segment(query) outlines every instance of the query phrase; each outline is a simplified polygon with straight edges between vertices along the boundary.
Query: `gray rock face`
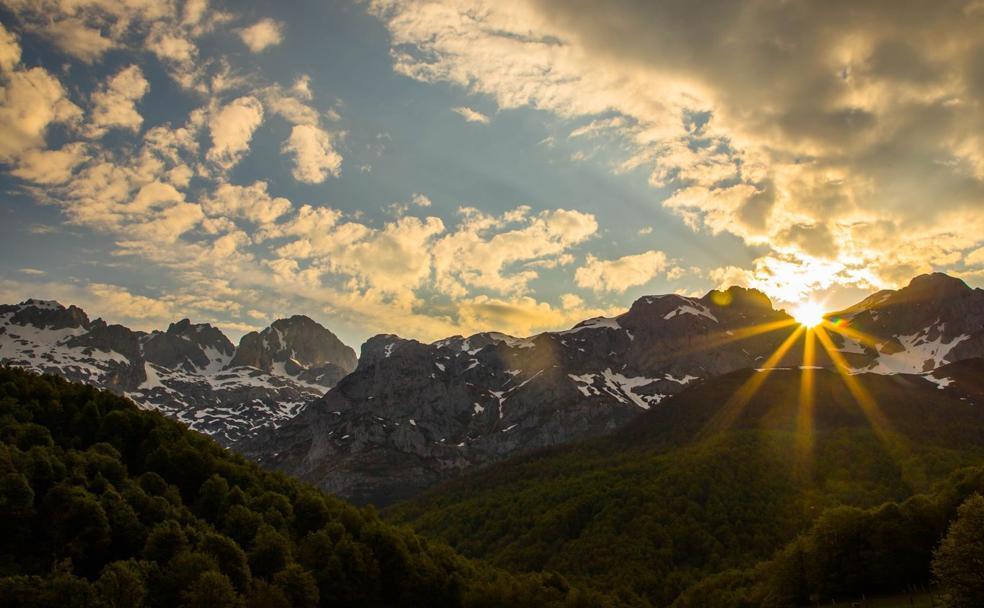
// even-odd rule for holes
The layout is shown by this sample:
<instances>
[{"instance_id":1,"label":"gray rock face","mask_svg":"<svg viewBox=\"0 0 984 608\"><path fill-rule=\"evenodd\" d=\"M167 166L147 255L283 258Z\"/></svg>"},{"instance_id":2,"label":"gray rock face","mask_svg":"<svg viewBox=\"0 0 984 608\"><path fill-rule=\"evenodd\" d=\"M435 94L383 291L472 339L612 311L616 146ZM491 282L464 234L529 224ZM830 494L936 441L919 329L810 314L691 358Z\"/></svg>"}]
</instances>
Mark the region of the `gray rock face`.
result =
<instances>
[{"instance_id":1,"label":"gray rock face","mask_svg":"<svg viewBox=\"0 0 984 608\"><path fill-rule=\"evenodd\" d=\"M589 319L568 330L519 339L496 333L456 336L430 344L382 334L365 342L357 369L322 398L273 433L261 433L234 446L260 462L298 476L354 501L383 504L404 498L465 471L535 449L608 432L693 383L744 368L768 365L789 367L803 364L803 339L798 339L781 359L768 361L797 326L785 312L775 310L767 297L754 290L733 288L697 299L674 295L642 297L619 317ZM839 314L855 330L867 332L878 347L863 346L830 330L831 339L849 364L876 373L923 372L963 358L982 356L980 344L984 321L984 294L942 274L917 277L906 289L878 294ZM833 361L818 347L815 365L830 366Z\"/></svg>"},{"instance_id":2,"label":"gray rock face","mask_svg":"<svg viewBox=\"0 0 984 608\"><path fill-rule=\"evenodd\" d=\"M358 362L354 350L343 343L331 332L308 317L299 314L286 319L280 319L261 332L251 332L243 336L231 362L230 366L248 366L297 378L301 381L331 387L347 374L356 368Z\"/></svg>"},{"instance_id":3,"label":"gray rock face","mask_svg":"<svg viewBox=\"0 0 984 608\"><path fill-rule=\"evenodd\" d=\"M941 273L916 276L904 289L881 291L852 306L829 317L843 320L856 334L855 339L835 337L849 364L857 371L881 373L926 373L952 362L984 356L984 290L971 288L962 281Z\"/></svg>"},{"instance_id":4,"label":"gray rock face","mask_svg":"<svg viewBox=\"0 0 984 608\"><path fill-rule=\"evenodd\" d=\"M152 332L142 343L142 352L147 361L168 368L180 369L192 373L207 368L215 361L228 362L236 352L234 346L220 330L208 324L192 324L187 318L176 323L172 323L165 332Z\"/></svg>"},{"instance_id":5,"label":"gray rock face","mask_svg":"<svg viewBox=\"0 0 984 608\"><path fill-rule=\"evenodd\" d=\"M741 342L728 339L728 331L767 323L793 325L787 314L774 310L765 295L737 288L696 299L673 295L641 298L623 316L587 320L566 331L545 333L527 339L496 333L456 336L429 345L388 335L375 336L364 344L358 368L312 406L273 433L262 433L234 446L267 465L277 467L355 501L383 504L412 494L475 467L485 465L519 453L608 432L698 379L750 366L770 355L788 333L772 331Z\"/></svg>"},{"instance_id":6,"label":"gray rock face","mask_svg":"<svg viewBox=\"0 0 984 608\"><path fill-rule=\"evenodd\" d=\"M354 350L343 343L330 331L306 316L296 315L286 319L277 320L269 327L261 332L252 332L242 337L232 365L247 365L268 371L277 363L291 364L304 368L318 367L330 363L350 372L357 366L357 358Z\"/></svg>"},{"instance_id":7,"label":"gray rock face","mask_svg":"<svg viewBox=\"0 0 984 608\"><path fill-rule=\"evenodd\" d=\"M166 331L142 332L98 320L90 321L83 310L73 306L66 308L55 302L28 300L18 305L0 305L0 362L59 375L74 381L84 382L128 396L143 407L157 409L226 444L240 440L265 427L274 427L291 417L334 385L354 364L354 352L324 328L309 319L298 317L277 322L259 335L280 332L293 359L284 362L280 349L273 350L265 367L234 364L239 352L218 328L185 320L171 324ZM328 358L333 351L342 353L340 366Z\"/></svg>"}]
</instances>

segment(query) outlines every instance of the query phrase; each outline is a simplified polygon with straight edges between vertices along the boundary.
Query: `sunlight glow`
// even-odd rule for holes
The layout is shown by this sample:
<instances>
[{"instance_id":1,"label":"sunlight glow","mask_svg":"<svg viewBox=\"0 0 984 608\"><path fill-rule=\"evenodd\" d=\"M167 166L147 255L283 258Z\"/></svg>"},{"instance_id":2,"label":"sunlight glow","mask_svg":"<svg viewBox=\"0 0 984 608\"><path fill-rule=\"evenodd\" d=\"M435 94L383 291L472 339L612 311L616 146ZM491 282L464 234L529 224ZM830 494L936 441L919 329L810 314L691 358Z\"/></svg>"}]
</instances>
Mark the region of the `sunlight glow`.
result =
<instances>
[{"instance_id":1,"label":"sunlight glow","mask_svg":"<svg viewBox=\"0 0 984 608\"><path fill-rule=\"evenodd\" d=\"M786 354L805 330L803 325L793 330L783 342L762 365L755 374L751 375L746 382L742 384L717 413L713 416L704 429L704 436L730 428L735 420Z\"/></svg>"},{"instance_id":2,"label":"sunlight glow","mask_svg":"<svg viewBox=\"0 0 984 608\"><path fill-rule=\"evenodd\" d=\"M718 337L711 341L718 343L734 340L741 340L786 327L795 326L786 338L753 374L739 386L724 404L705 424L699 435L703 438L732 427L753 397L758 392L773 370L790 368L777 368L800 338L804 339L798 401L795 422L795 454L791 463L797 476L806 484L813 483L813 463L815 444L815 418L818 362L822 367L833 367L889 456L900 468L904 483L913 488L912 475L907 465L911 450L895 431L872 394L864 386L833 341L829 331L866 345L877 344L874 338L849 326L849 319L825 319L823 306L815 302L805 301L791 314L795 319L752 326L724 339Z\"/></svg>"},{"instance_id":3,"label":"sunlight glow","mask_svg":"<svg viewBox=\"0 0 984 608\"><path fill-rule=\"evenodd\" d=\"M814 367L816 347L814 331L807 331L804 336L804 345L798 408L796 420L796 471L802 480L809 482L812 477L812 461L814 441L814 433L815 379L816 371Z\"/></svg>"},{"instance_id":4,"label":"sunlight glow","mask_svg":"<svg viewBox=\"0 0 984 608\"><path fill-rule=\"evenodd\" d=\"M823 321L824 311L821 305L813 301L805 301L792 311L792 316L802 325L809 329L817 326Z\"/></svg>"}]
</instances>

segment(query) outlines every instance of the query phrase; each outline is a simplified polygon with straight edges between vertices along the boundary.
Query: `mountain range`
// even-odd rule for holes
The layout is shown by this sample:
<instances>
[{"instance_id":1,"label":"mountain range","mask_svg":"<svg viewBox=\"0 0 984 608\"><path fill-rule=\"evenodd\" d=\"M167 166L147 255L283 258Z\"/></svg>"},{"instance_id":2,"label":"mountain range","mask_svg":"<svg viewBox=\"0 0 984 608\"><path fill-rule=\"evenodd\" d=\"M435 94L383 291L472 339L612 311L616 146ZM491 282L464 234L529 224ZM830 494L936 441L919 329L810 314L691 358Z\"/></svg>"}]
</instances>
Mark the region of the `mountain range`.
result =
<instances>
[{"instance_id":1,"label":"mountain range","mask_svg":"<svg viewBox=\"0 0 984 608\"><path fill-rule=\"evenodd\" d=\"M810 362L804 361L805 340L793 337L799 325L758 291L735 287L696 298L673 295L641 297L621 316L585 320L570 329L521 339L494 333L452 337L428 345L390 335L374 337L363 345L358 367L325 396L272 433L258 434L235 446L245 454L357 502L390 503L479 467L540 448L609 433L694 385L737 370L757 367L848 366L852 373L923 374L931 382L946 383L932 372L949 362L984 356L984 292L945 274L920 275L899 291L882 291L845 310L829 315L829 349L815 348Z\"/></svg>"},{"instance_id":2,"label":"mountain range","mask_svg":"<svg viewBox=\"0 0 984 608\"><path fill-rule=\"evenodd\" d=\"M176 418L271 468L278 468L355 502L388 504L478 468L538 449L612 433L672 397L717 377L751 368L845 367L855 374L912 374L943 389L952 380L940 372L947 364L984 356L984 292L944 274L916 276L904 289L881 291L848 308L828 315L827 346L808 349L796 322L759 291L735 287L698 298L670 295L641 297L622 315L589 319L567 330L520 338L492 332L446 338L429 344L392 335L378 335L363 343L359 357L322 326L303 316L277 321L264 331L245 335L237 348L214 327L181 321L163 331L137 332L98 320L91 322L80 308L35 300L0 308L0 357L8 364L49 372L109 389Z\"/></svg>"},{"instance_id":3,"label":"mountain range","mask_svg":"<svg viewBox=\"0 0 984 608\"><path fill-rule=\"evenodd\" d=\"M58 375L127 396L142 407L156 409L227 445L266 428L273 428L296 415L306 405L322 395L356 366L355 352L324 327L301 315L279 320L263 331L247 333L236 347L219 329L207 324L192 324L187 318L172 324L164 331L141 332L97 319L91 321L83 310L75 306L65 307L56 302L30 299L16 305L0 305L0 358L5 364Z\"/></svg>"}]
</instances>

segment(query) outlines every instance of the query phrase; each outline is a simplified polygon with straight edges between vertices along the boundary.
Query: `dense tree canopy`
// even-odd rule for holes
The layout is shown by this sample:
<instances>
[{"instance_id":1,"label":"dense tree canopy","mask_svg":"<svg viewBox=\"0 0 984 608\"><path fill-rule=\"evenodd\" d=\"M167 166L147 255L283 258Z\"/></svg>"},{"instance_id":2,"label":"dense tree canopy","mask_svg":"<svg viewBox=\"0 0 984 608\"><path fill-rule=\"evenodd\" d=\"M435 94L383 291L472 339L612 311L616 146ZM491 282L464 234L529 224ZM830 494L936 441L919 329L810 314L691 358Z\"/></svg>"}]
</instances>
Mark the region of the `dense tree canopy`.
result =
<instances>
[{"instance_id":1,"label":"dense tree canopy","mask_svg":"<svg viewBox=\"0 0 984 608\"><path fill-rule=\"evenodd\" d=\"M211 440L105 391L0 367L0 606L129 607L207 607L424 606L597 606L614 604L604 596L573 588L555 574L514 575L459 556L445 546L429 542L408 530L382 522L371 507L361 510L282 475L267 472L226 451Z\"/></svg>"},{"instance_id":2,"label":"dense tree canopy","mask_svg":"<svg viewBox=\"0 0 984 608\"><path fill-rule=\"evenodd\" d=\"M943 593L945 605L957 608L967 608L984 605L984 498L979 494L974 494L960 506L956 520L951 524L945 538L935 553L932 568Z\"/></svg>"},{"instance_id":3,"label":"dense tree canopy","mask_svg":"<svg viewBox=\"0 0 984 608\"><path fill-rule=\"evenodd\" d=\"M446 541L465 555L480 557L508 570L557 571L573 582L620 594L629 601L665 606L680 598L692 606L732 606L745 591L732 595L733 588L754 587L752 606L768 600L776 605L809 604L811 596L829 599L900 590L930 582L930 558L958 504L949 495L935 494L937 484L955 470L984 462L984 410L933 389L920 391L923 379L872 378L867 387L880 398L883 418L878 429L834 373L818 375L809 450L803 450L804 435L798 428L800 381L799 374L775 374L722 432L704 432L747 376L747 372L704 385L652 410L624 431L599 440L549 449L471 475L386 511L387 518L410 523L423 534ZM706 595L686 594L690 588Z\"/></svg>"}]
</instances>

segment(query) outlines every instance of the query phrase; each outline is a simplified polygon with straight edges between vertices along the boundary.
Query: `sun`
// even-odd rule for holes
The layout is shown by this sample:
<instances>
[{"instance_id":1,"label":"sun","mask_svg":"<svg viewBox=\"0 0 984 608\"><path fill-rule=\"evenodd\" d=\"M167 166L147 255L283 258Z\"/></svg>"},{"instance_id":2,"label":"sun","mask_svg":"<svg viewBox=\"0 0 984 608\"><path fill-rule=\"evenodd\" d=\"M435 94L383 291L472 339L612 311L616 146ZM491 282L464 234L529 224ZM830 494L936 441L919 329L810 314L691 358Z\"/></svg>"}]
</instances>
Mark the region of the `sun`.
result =
<instances>
[{"instance_id":1,"label":"sun","mask_svg":"<svg viewBox=\"0 0 984 608\"><path fill-rule=\"evenodd\" d=\"M813 301L807 301L801 303L792 311L792 315L795 320L807 328L812 328L818 325L823 321L824 311L821 305Z\"/></svg>"}]
</instances>

